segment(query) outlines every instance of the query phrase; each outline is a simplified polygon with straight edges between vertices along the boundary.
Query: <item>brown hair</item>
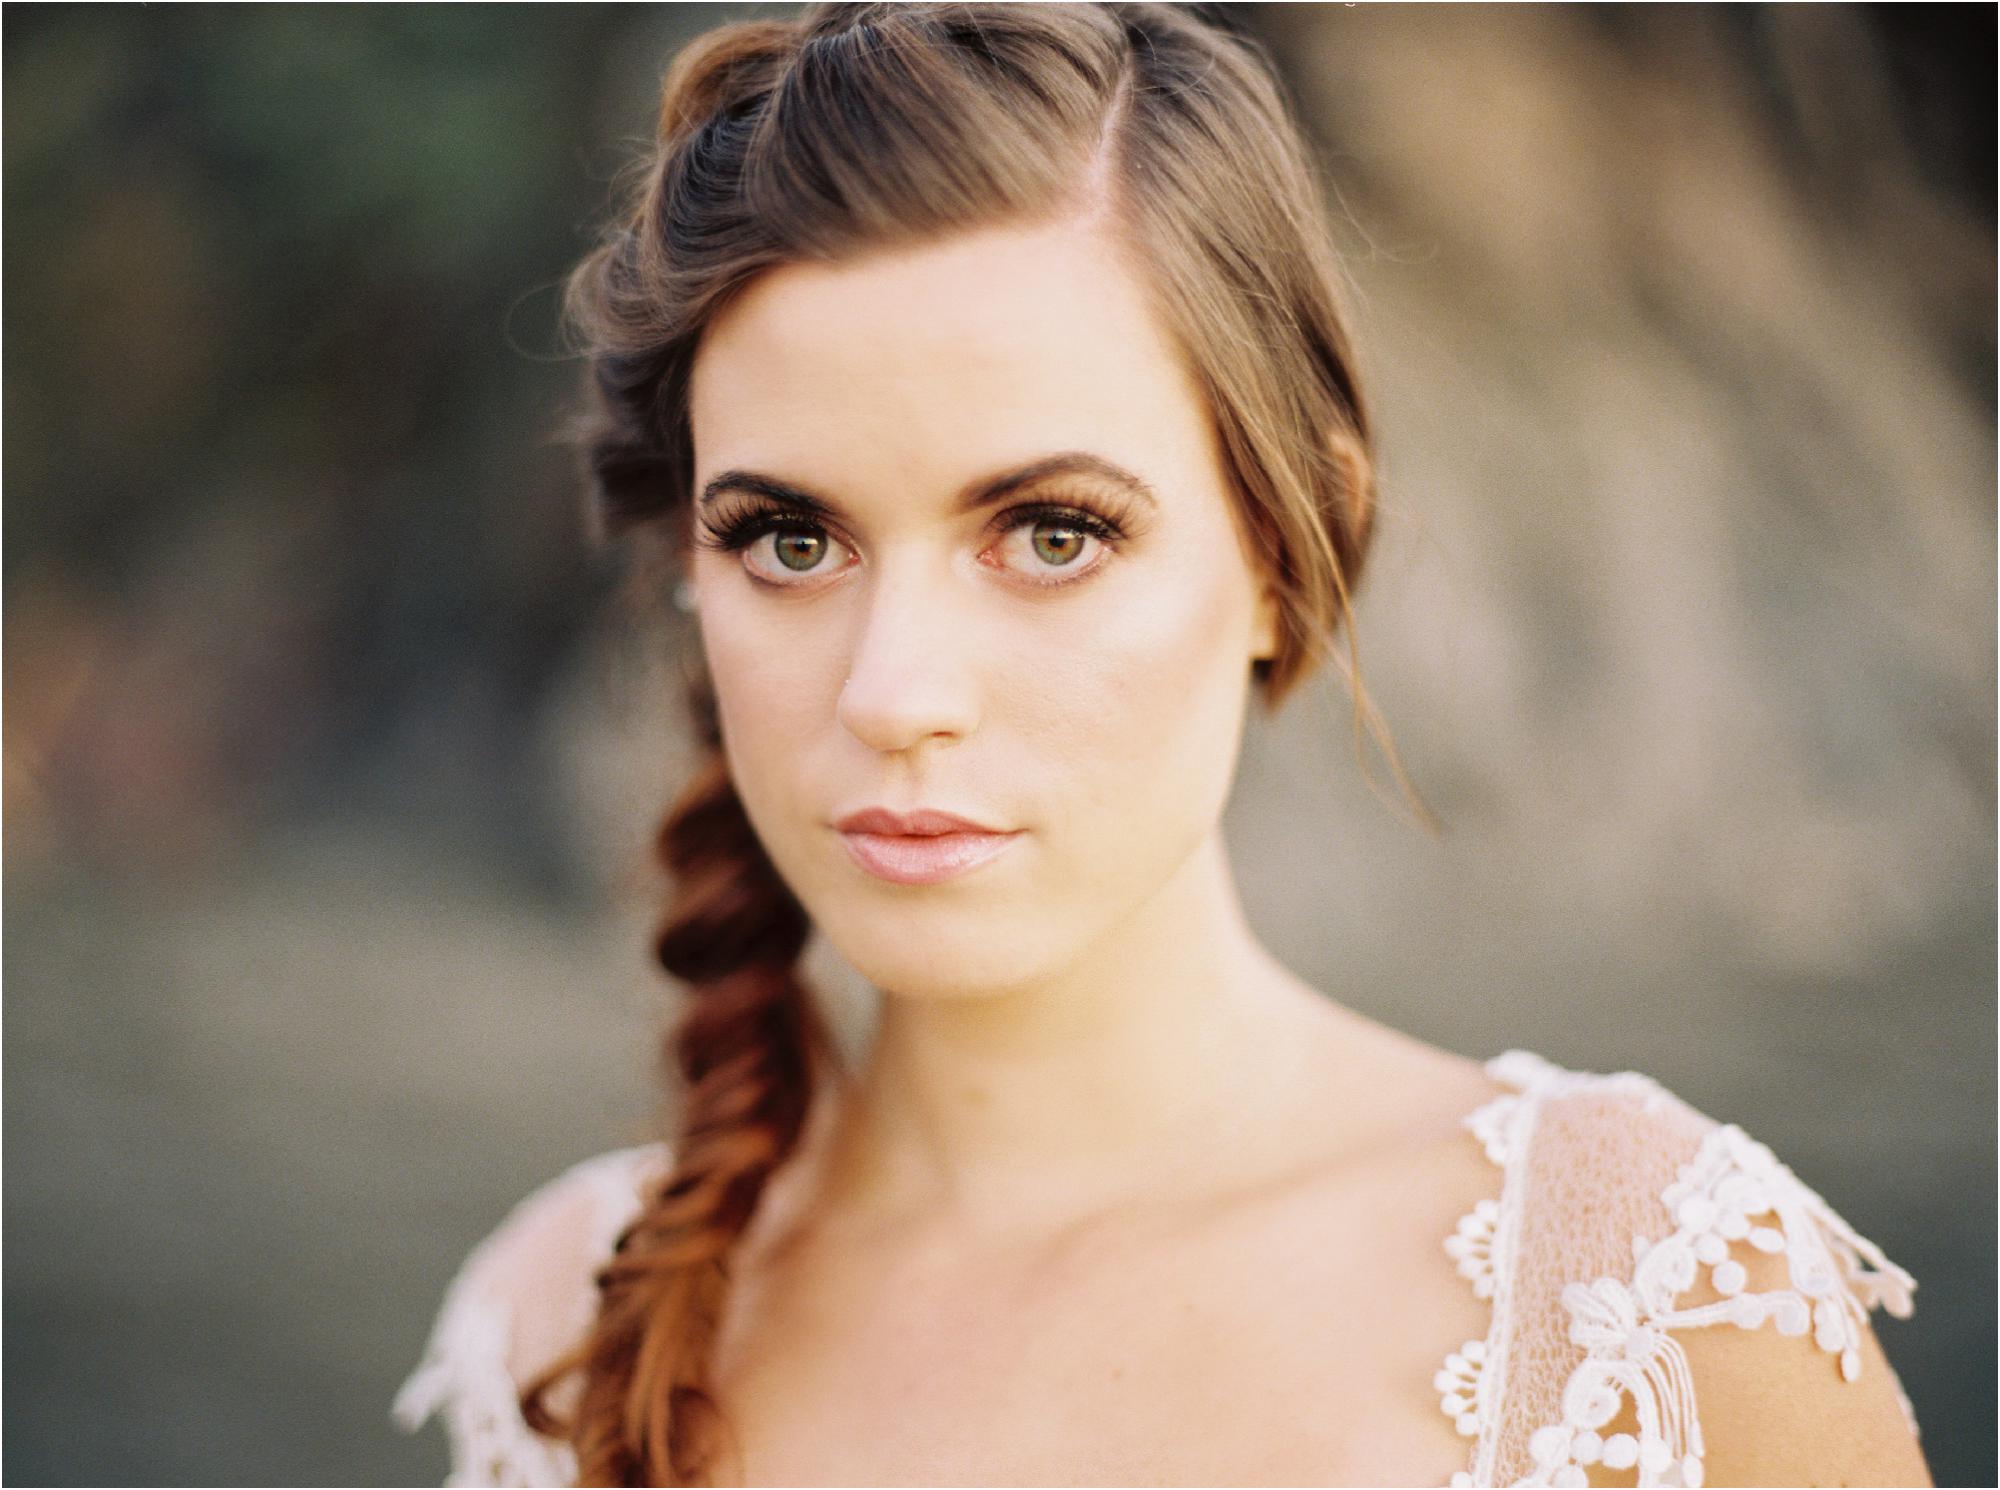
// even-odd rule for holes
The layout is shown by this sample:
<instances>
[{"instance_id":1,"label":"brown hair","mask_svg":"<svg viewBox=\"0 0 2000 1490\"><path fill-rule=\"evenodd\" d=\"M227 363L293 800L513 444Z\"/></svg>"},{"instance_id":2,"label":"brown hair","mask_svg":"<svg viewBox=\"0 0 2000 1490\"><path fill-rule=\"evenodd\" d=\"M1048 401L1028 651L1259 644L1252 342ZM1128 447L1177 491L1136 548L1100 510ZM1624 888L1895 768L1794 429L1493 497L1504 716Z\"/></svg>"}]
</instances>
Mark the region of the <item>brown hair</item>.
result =
<instances>
[{"instance_id":1,"label":"brown hair","mask_svg":"<svg viewBox=\"0 0 2000 1490\"><path fill-rule=\"evenodd\" d=\"M686 541L693 473L687 382L703 326L757 274L790 261L830 261L985 226L1095 215L1135 251L1155 304L1210 403L1239 513L1281 602L1279 648L1252 668L1263 707L1269 711L1351 630L1351 598L1375 524L1370 432L1342 310L1341 277L1317 177L1272 66L1256 45L1174 5L866 4L815 5L796 21L748 20L716 27L682 50L665 76L656 137L628 211L572 275L567 309L584 342L595 388L584 436L600 522L608 533L650 532L674 555ZM762 850L726 773L710 680L694 671L691 704L707 756L659 830L658 849L673 885L656 956L690 995L666 1051L685 1088L672 1168L598 1275L599 1309L589 1336L523 1390L522 1413L535 1429L573 1443L581 1484L696 1484L714 1470L722 1421L706 1373L728 1285L728 1259L771 1176L797 1144L818 1065L835 1054L796 967L811 923ZM550 1409L551 1387L580 1372L573 1414ZM1352 668L1358 745L1364 695Z\"/></svg>"}]
</instances>

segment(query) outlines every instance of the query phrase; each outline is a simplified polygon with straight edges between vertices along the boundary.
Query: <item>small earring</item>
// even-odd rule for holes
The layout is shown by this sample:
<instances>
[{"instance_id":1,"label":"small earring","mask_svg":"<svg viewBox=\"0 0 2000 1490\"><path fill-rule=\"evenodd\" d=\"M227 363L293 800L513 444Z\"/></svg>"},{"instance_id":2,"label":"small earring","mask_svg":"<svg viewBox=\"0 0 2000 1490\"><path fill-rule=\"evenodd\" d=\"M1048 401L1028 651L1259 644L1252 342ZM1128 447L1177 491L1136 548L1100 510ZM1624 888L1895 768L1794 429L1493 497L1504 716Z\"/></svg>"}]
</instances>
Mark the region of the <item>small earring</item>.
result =
<instances>
[{"instance_id":1,"label":"small earring","mask_svg":"<svg viewBox=\"0 0 2000 1490\"><path fill-rule=\"evenodd\" d=\"M684 614L693 614L697 609L695 592L689 581L684 579L677 582L673 588L672 599L674 606Z\"/></svg>"}]
</instances>

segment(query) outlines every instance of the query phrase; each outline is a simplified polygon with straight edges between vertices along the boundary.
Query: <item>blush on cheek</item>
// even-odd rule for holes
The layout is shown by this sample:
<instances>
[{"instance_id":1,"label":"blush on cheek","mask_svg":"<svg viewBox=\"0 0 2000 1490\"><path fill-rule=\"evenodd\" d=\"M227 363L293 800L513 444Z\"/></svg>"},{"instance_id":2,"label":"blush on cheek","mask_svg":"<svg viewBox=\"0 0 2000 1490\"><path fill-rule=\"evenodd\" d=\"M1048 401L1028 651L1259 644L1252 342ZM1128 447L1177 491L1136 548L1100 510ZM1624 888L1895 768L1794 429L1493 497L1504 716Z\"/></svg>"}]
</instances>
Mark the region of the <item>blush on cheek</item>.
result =
<instances>
[{"instance_id":1,"label":"blush on cheek","mask_svg":"<svg viewBox=\"0 0 2000 1490\"><path fill-rule=\"evenodd\" d=\"M1237 664L1244 622L1228 583L1211 573L1184 576L1163 572L1159 583L1123 597L1114 614L1081 636L1070 635L1038 665L1009 670L1010 698L1000 716L1018 722L1044 757L1100 784L1093 797L1122 803L1132 790L1190 792L1205 798L1216 785L1207 778L1229 767L1249 675L1248 663Z\"/></svg>"},{"instance_id":2,"label":"blush on cheek","mask_svg":"<svg viewBox=\"0 0 2000 1490\"><path fill-rule=\"evenodd\" d=\"M1100 683L1109 695L1129 697L1138 712L1184 709L1228 691L1228 685L1248 672L1247 660L1238 668L1238 653L1247 654L1241 596L1227 575L1180 566L1180 572L1163 577L1162 583L1120 607L1118 624L1089 648L1101 671Z\"/></svg>"},{"instance_id":3,"label":"blush on cheek","mask_svg":"<svg viewBox=\"0 0 2000 1490\"><path fill-rule=\"evenodd\" d=\"M1226 797L1240 735L1250 680L1247 603L1233 575L1210 574L1196 592L1198 603L1190 605L1169 645L1172 656L1159 663L1160 679L1154 694L1164 697L1168 717L1160 723L1163 739L1173 738L1183 756L1186 789L1202 796Z\"/></svg>"}]
</instances>

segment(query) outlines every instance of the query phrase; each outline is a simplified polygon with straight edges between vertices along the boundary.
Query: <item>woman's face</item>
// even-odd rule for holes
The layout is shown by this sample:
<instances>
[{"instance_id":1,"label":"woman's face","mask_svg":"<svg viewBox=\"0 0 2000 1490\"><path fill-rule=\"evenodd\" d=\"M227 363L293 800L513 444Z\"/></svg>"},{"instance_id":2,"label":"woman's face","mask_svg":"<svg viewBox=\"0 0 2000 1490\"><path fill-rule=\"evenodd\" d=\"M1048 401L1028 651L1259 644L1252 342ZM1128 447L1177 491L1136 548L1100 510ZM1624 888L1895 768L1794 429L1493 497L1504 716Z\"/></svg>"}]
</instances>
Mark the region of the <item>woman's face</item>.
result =
<instances>
[{"instance_id":1,"label":"woman's face","mask_svg":"<svg viewBox=\"0 0 2000 1490\"><path fill-rule=\"evenodd\" d=\"M698 542L690 571L730 769L749 818L779 871L836 949L875 986L908 996L1000 993L1057 974L1145 904L1217 830L1236 762L1252 658L1272 653L1276 618L1238 529L1206 407L1118 254L1091 227L986 230L842 264L782 266L752 283L708 328L691 374ZM863 868L835 822L867 807L941 810L1015 835L995 858L940 882L903 883ZM994 483L1040 465L1044 473L997 489Z\"/></svg>"}]
</instances>

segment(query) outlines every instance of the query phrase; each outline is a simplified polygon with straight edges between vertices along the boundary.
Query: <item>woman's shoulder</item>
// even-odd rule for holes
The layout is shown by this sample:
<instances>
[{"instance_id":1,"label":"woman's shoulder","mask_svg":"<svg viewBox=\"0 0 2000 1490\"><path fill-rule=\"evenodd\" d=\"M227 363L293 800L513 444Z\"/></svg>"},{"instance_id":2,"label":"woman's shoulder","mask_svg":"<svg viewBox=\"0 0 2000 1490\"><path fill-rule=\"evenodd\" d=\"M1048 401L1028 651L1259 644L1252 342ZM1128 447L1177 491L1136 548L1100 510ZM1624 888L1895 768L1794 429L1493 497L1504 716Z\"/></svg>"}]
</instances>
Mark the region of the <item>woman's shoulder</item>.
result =
<instances>
[{"instance_id":1,"label":"woman's shoulder","mask_svg":"<svg viewBox=\"0 0 2000 1490\"><path fill-rule=\"evenodd\" d=\"M1725 1265L1724 1245L1742 1243L1754 1254L1799 1260L1807 1250L1792 1233L1825 1243L1834 1276L1812 1275L1801 1280L1815 1297L1830 1282L1849 1284L1867 1305L1903 1318L1911 1312L1915 1280L1847 1222L1826 1199L1767 1146L1734 1122L1718 1120L1650 1075L1630 1069L1604 1073L1565 1068L1529 1051L1514 1048L1485 1063L1485 1070L1505 1089L1463 1120L1504 1174L1502 1198L1542 1211L1544 1227L1572 1237L1594 1218L1599 1229L1623 1231L1605 1218L1648 1222L1648 1235L1618 1236L1636 1263L1683 1234L1703 1270ZM1841 1360L1843 1374L1854 1375L1853 1361ZM1735 1271L1724 1267L1724 1283L1733 1283Z\"/></svg>"},{"instance_id":2,"label":"woman's shoulder","mask_svg":"<svg viewBox=\"0 0 2000 1490\"><path fill-rule=\"evenodd\" d=\"M541 1484L568 1479L568 1448L531 1433L518 1412L518 1393L525 1383L582 1337L595 1309L595 1272L612 1253L618 1234L639 1210L645 1187L666 1172L669 1148L662 1142L608 1151L576 1163L527 1194L468 1254L446 1289L420 1362L396 1395L392 1414L405 1431L414 1431L434 1414L441 1414L450 1446L453 1484Z\"/></svg>"},{"instance_id":3,"label":"woman's shoulder","mask_svg":"<svg viewBox=\"0 0 2000 1490\"><path fill-rule=\"evenodd\" d=\"M1488 1335L1453 1352L1438 1380L1445 1408L1476 1443L1468 1483L1589 1484L1593 1465L1622 1471L1643 1462L1642 1483L1698 1483L1704 1474L1747 1482L1798 1483L1860 1471L1885 1483L1925 1483L1914 1417L1868 1323L1873 1308L1907 1317L1915 1282L1766 1146L1733 1123L1715 1120L1645 1073L1573 1071L1521 1049L1484 1063L1499 1089L1463 1120L1502 1175L1498 1193L1467 1212L1445 1248L1493 1314Z\"/></svg>"}]
</instances>

